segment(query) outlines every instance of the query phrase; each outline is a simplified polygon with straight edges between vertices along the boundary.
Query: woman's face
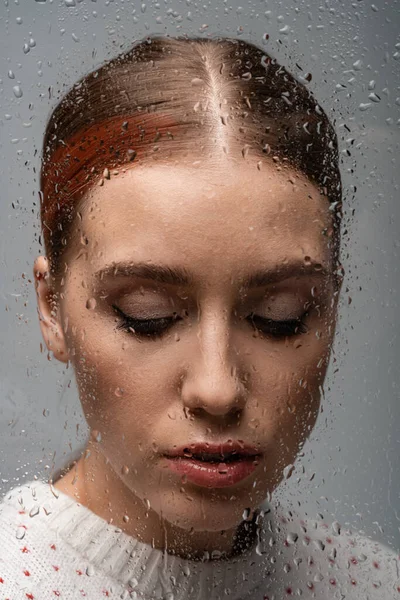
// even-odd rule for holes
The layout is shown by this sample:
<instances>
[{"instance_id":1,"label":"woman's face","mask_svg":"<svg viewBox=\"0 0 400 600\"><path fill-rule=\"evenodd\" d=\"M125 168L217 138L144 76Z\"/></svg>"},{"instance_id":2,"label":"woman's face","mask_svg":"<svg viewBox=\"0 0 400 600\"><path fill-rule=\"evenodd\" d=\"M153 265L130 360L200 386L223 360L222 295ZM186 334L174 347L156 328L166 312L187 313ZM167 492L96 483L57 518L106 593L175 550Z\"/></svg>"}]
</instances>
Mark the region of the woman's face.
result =
<instances>
[{"instance_id":1,"label":"woman's face","mask_svg":"<svg viewBox=\"0 0 400 600\"><path fill-rule=\"evenodd\" d=\"M336 306L330 238L325 231L332 226L328 201L305 176L273 163L259 165L256 160L236 161L227 158L219 163L158 163L121 170L91 190L66 254L69 267L62 286L59 318L65 333L66 351L74 366L84 412L102 453L125 486L166 520L185 529L218 530L232 528L241 520L244 507L255 508L276 486L314 425L334 331Z\"/></svg>"}]
</instances>

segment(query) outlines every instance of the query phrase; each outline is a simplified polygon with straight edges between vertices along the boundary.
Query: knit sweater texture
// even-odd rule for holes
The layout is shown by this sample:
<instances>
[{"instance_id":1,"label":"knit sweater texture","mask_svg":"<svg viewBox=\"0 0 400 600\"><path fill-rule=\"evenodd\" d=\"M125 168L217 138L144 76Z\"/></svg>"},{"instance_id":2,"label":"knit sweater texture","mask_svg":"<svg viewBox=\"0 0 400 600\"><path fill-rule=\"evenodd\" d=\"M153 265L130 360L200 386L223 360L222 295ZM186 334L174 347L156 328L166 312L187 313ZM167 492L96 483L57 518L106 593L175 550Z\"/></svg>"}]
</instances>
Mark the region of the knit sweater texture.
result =
<instances>
[{"instance_id":1,"label":"knit sweater texture","mask_svg":"<svg viewBox=\"0 0 400 600\"><path fill-rule=\"evenodd\" d=\"M111 598L115 599L160 600L284 600L296 597L323 600L387 600L400 599L400 558L398 552L342 527L337 523L328 523L322 519L308 520L271 503L267 505L258 540L251 549L239 556L228 559L206 556L201 560L189 560L168 554L138 541L44 481L32 481L7 492L0 506L0 600L48 600L58 598L66 600Z\"/></svg>"}]
</instances>

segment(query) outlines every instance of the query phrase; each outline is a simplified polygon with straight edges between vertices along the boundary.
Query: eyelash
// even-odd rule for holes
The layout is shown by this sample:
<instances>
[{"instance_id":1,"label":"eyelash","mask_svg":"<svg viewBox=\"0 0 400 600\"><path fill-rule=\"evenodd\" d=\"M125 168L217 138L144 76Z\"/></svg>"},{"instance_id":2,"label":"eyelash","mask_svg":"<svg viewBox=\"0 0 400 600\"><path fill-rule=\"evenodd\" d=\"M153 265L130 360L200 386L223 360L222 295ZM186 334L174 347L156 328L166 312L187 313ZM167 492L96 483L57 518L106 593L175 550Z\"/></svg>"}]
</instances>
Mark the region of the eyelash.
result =
<instances>
[{"instance_id":1,"label":"eyelash","mask_svg":"<svg viewBox=\"0 0 400 600\"><path fill-rule=\"evenodd\" d=\"M155 337L160 336L170 328L174 322L183 319L178 315L153 319L136 319L127 315L120 309L117 306L113 305L114 310L120 315L121 321L117 328L139 336ZM309 330L304 320L308 315L308 310L299 318L278 321L262 317L252 313L247 318L256 330L276 338L289 337L305 333Z\"/></svg>"}]
</instances>

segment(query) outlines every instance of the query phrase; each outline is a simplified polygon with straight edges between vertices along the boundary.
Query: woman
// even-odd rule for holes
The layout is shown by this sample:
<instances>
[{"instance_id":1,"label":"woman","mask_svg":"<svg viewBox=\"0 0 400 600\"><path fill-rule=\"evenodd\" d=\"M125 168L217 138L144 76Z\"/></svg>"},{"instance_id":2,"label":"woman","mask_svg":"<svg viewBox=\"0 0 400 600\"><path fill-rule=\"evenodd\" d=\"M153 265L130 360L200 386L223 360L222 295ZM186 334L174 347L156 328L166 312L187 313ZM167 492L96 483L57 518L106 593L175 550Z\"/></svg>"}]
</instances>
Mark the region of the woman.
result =
<instances>
[{"instance_id":1,"label":"woman","mask_svg":"<svg viewBox=\"0 0 400 600\"><path fill-rule=\"evenodd\" d=\"M272 494L291 467L315 422L333 338L342 271L339 262L341 186L336 135L325 113L304 85L252 44L232 39L152 38L146 39L77 83L55 108L47 127L43 148L41 216L46 255L37 257L34 268L41 330L48 348L57 359L74 366L82 406L91 434L85 451L50 482L31 482L12 491L2 502L1 584L8 598L85 597L268 600L300 595L304 598L400 598L396 555L384 547L321 520L312 522L272 505Z\"/></svg>"}]
</instances>

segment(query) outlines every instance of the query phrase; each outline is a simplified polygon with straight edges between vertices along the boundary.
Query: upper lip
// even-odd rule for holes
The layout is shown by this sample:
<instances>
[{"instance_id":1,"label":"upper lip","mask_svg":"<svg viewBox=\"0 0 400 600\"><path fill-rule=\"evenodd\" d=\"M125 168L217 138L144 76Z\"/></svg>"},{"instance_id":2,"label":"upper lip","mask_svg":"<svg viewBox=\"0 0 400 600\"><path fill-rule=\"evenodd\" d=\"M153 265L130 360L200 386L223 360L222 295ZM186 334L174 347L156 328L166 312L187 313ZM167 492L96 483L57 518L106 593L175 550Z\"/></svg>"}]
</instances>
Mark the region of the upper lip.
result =
<instances>
[{"instance_id":1,"label":"upper lip","mask_svg":"<svg viewBox=\"0 0 400 600\"><path fill-rule=\"evenodd\" d=\"M196 442L184 445L169 451L164 454L170 458L189 457L198 458L204 460L220 460L221 462L227 459L235 457L254 457L258 456L262 453L254 447L239 440L234 440L220 443L202 442Z\"/></svg>"}]
</instances>

